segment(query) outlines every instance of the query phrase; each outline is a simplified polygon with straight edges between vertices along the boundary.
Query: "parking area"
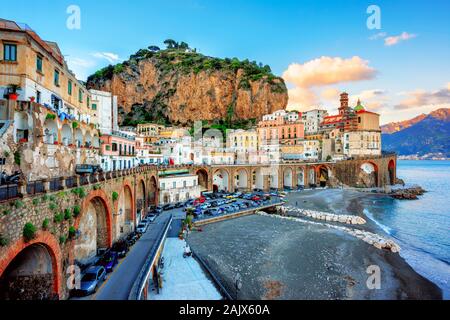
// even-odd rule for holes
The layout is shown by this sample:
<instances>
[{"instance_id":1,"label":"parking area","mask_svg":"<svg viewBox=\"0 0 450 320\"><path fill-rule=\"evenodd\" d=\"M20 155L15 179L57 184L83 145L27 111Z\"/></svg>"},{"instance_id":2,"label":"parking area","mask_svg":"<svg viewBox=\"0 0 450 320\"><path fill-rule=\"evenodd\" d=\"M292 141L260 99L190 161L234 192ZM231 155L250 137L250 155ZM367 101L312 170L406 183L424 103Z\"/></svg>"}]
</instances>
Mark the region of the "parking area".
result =
<instances>
[{"instance_id":1,"label":"parking area","mask_svg":"<svg viewBox=\"0 0 450 320\"><path fill-rule=\"evenodd\" d=\"M230 214L233 214L252 209L257 209L261 207L265 207L271 204L275 204L280 203L286 194L282 192L270 192L254 191L252 192L241 192L229 193L225 192L209 193L205 194L198 199L193 199L182 203L174 204L167 204L162 206L161 209L165 212L167 211L173 215L173 219L184 219L189 211L194 217L194 221Z\"/></svg>"}]
</instances>

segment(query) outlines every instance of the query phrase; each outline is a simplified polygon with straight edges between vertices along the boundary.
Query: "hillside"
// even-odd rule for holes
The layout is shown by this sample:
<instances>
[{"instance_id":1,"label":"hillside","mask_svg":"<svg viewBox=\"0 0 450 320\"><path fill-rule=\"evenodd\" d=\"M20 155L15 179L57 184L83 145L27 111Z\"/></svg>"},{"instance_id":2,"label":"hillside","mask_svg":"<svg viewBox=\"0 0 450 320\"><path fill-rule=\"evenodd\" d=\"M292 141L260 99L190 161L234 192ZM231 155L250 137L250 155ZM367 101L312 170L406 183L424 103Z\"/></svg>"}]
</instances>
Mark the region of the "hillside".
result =
<instances>
[{"instance_id":1,"label":"hillside","mask_svg":"<svg viewBox=\"0 0 450 320\"><path fill-rule=\"evenodd\" d=\"M140 122L155 121L162 123L180 125L191 124L196 120L218 120L230 117L237 121L244 119L258 119L263 115L286 107L288 99L287 90L284 80L272 74L270 67L246 60L213 58L205 56L190 49L187 44L166 40L167 49L162 50L154 46L140 50L123 63L107 67L90 76L87 81L88 88L109 91L118 96L119 112L119 122L123 125L134 125Z\"/></svg>"},{"instance_id":2,"label":"hillside","mask_svg":"<svg viewBox=\"0 0 450 320\"><path fill-rule=\"evenodd\" d=\"M433 154L438 154L440 153L447 157L450 157L450 109L439 109L434 111L421 120L404 129L391 134L382 134L383 149L397 151L399 155L417 155L421 156L432 153Z\"/></svg>"},{"instance_id":3,"label":"hillside","mask_svg":"<svg viewBox=\"0 0 450 320\"><path fill-rule=\"evenodd\" d=\"M397 122L392 122L381 126L382 133L391 134L402 130L408 128L413 125L421 121L427 117L427 115L426 114L422 114L418 116L408 120Z\"/></svg>"}]
</instances>

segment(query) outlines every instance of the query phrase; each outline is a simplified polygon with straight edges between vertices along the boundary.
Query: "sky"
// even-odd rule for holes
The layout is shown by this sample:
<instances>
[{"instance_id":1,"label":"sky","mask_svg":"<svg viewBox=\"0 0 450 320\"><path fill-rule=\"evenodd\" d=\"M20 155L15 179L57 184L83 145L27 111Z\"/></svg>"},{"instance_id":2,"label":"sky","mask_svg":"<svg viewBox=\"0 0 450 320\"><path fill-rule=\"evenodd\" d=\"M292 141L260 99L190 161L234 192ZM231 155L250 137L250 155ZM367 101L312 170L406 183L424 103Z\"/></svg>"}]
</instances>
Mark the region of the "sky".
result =
<instances>
[{"instance_id":1,"label":"sky","mask_svg":"<svg viewBox=\"0 0 450 320\"><path fill-rule=\"evenodd\" d=\"M186 42L201 53L212 56L254 60L271 66L273 72L285 79L289 90L289 109L303 111L318 107L327 109L331 113L336 112L340 92L347 91L354 106L359 97L366 109L380 113L382 123L404 120L443 107L450 107L450 0L371 0L226 0L109 0L86 1L82 0L17 0L1 3L0 17L28 24L44 39L57 42L70 67L81 81L104 66L121 62L140 49L154 44L164 48L163 41L168 38ZM79 7L79 20L74 12L73 6ZM376 11L367 9L372 5L377 5Z\"/></svg>"}]
</instances>

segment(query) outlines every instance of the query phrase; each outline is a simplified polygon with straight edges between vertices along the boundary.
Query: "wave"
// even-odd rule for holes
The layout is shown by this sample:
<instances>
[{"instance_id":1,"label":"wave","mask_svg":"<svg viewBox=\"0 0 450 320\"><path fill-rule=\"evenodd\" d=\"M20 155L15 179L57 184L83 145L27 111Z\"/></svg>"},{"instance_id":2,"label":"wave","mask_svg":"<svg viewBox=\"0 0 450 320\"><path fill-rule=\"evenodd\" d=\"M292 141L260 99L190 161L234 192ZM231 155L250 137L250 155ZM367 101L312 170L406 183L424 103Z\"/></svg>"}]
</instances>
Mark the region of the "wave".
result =
<instances>
[{"instance_id":1,"label":"wave","mask_svg":"<svg viewBox=\"0 0 450 320\"><path fill-rule=\"evenodd\" d=\"M373 214L367 209L365 208L363 211L364 215L370 219L373 222L386 233L391 236L394 234L394 229L391 228L385 225L384 225L374 218Z\"/></svg>"}]
</instances>

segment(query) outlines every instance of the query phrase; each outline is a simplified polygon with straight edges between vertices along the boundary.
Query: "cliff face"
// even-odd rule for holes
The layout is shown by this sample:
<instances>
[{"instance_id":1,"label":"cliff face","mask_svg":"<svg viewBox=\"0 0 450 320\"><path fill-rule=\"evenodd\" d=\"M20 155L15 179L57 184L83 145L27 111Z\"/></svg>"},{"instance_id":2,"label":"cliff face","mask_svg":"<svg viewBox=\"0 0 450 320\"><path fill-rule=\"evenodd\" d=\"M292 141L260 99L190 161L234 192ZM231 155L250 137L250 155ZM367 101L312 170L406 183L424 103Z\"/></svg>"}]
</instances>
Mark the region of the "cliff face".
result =
<instances>
[{"instance_id":1,"label":"cliff face","mask_svg":"<svg viewBox=\"0 0 450 320\"><path fill-rule=\"evenodd\" d=\"M119 114L119 122L123 124L133 124L138 122L163 120L175 124L190 124L197 120L208 120L223 119L232 114L233 120L259 118L263 115L286 107L288 99L286 87L282 79L274 76L269 72L261 72L262 68L247 62L231 63L238 60L225 60L207 57L194 53L170 51L165 50L157 53L147 51L144 55L135 56L123 64L101 70L94 75L88 78L87 87L100 90L109 91L118 96ZM189 65L186 61L191 59L195 61Z\"/></svg>"}]
</instances>

